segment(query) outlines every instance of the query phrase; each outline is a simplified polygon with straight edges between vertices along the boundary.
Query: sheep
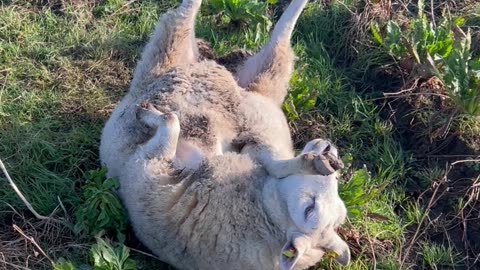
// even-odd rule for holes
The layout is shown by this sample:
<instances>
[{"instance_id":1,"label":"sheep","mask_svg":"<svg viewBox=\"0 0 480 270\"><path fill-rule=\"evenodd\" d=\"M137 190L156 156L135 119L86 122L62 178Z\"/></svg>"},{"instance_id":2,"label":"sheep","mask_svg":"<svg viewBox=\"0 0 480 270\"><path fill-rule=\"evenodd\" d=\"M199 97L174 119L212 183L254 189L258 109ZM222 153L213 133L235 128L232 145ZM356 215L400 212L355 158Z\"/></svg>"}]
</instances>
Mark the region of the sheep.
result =
<instances>
[{"instance_id":1,"label":"sheep","mask_svg":"<svg viewBox=\"0 0 480 270\"><path fill-rule=\"evenodd\" d=\"M194 159L201 159L199 168L192 172L177 171L171 163L176 157L177 145L181 131L179 117L174 113L162 113L151 107L139 108L139 121L153 128L155 132L151 139L136 149L120 177L120 194L127 208L136 236L162 260L179 269L306 269L319 261L326 251L333 251L339 256L335 259L343 265L349 264L350 254L348 246L334 231L344 221L346 214L345 206L338 194L337 172L327 176L315 175L292 175L282 179L274 178L248 155L232 152L206 158L192 153L183 153ZM321 153L329 146L333 155L338 156L337 149L325 140L317 139L308 143L302 153Z\"/></svg>"},{"instance_id":2,"label":"sheep","mask_svg":"<svg viewBox=\"0 0 480 270\"><path fill-rule=\"evenodd\" d=\"M326 250L332 250L339 254L336 260L346 265L350 258L348 246L334 231L345 218L346 209L338 195L336 170L341 166L336 149L331 143L322 140L308 143L300 156L294 157L292 143L287 123L279 105L285 96L293 64L293 55L289 43L294 24L307 0L294 0L275 27L270 42L232 73L214 61L200 60L194 38L194 22L201 0L184 0L180 7L163 15L138 64L128 93L112 113L103 130L100 148L101 162L107 166L109 176L120 178L120 196L128 211L134 230L139 239L163 260L181 269L264 269L303 269L317 262ZM293 251L293 257L282 256L286 251Z\"/></svg>"},{"instance_id":3,"label":"sheep","mask_svg":"<svg viewBox=\"0 0 480 270\"><path fill-rule=\"evenodd\" d=\"M129 91L108 120L102 133L100 152L101 161L108 169L109 176L117 176L136 145L142 144L151 137L151 130L143 126L137 121L135 113L137 105L147 101L163 112L176 112L181 122L182 132L180 136L179 148L195 148L208 156L220 155L229 151L240 151L253 157L264 166L271 175L280 178L293 174L316 173L327 175L342 167L341 161L329 154L328 149L325 153L294 156L293 145L288 125L280 106L287 93L288 83L294 66L294 55L290 45L290 40L295 23L306 4L307 0L296 0L288 7L273 30L270 41L256 54L251 57L233 73L212 60L200 60L195 39L194 28L195 17L201 5L201 0L185 0L180 7L162 16L151 39L146 46L134 74Z\"/></svg>"}]
</instances>

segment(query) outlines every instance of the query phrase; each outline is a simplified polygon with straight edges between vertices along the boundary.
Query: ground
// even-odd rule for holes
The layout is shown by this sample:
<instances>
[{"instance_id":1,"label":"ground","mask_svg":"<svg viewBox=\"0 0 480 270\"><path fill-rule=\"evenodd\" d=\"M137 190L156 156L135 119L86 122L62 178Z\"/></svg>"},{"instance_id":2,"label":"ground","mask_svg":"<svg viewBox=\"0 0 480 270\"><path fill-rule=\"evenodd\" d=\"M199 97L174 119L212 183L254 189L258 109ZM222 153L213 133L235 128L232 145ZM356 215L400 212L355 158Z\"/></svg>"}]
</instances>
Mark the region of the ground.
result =
<instances>
[{"instance_id":1,"label":"ground","mask_svg":"<svg viewBox=\"0 0 480 270\"><path fill-rule=\"evenodd\" d=\"M299 58L291 83L292 88L283 108L289 118L296 145L299 149L309 140L319 137L329 138L338 145L347 165L344 175L342 196L350 196L348 183L362 167L371 174L362 184L363 193L379 187L378 194L360 205L360 214L352 215L339 232L350 242L354 262L346 269L480 269L480 164L480 130L478 118L459 116L455 107L435 78L412 79L408 70L373 42L369 27L371 20L384 21L415 8L409 1L340 1L312 1L302 16L293 40L295 51ZM85 0L63 1L50 0L42 1L6 0L0 6L0 157L17 185L31 204L40 214L51 215L52 219L40 220L34 217L0 173L0 231L0 269L48 269L62 258L76 265L89 264L88 255L94 240L76 235L74 228L78 218L74 213L84 198L82 194L88 171L99 169L98 147L101 130L112 109L126 91L141 50L161 13L176 5L177 1L105 1ZM224 57L233 50L256 50L269 36L263 28L227 22L215 15L210 16L206 7L199 21L198 36L209 42L215 58L226 64L240 59L243 54ZM431 1L425 7L438 17L442 9L464 16L475 37L479 39L480 6L473 1L457 1ZM127 230L125 245L131 248L130 254L140 269L169 268L146 254L145 250ZM268 10L273 21L288 1L280 1ZM340 267L326 259L317 269L336 269Z\"/></svg>"}]
</instances>

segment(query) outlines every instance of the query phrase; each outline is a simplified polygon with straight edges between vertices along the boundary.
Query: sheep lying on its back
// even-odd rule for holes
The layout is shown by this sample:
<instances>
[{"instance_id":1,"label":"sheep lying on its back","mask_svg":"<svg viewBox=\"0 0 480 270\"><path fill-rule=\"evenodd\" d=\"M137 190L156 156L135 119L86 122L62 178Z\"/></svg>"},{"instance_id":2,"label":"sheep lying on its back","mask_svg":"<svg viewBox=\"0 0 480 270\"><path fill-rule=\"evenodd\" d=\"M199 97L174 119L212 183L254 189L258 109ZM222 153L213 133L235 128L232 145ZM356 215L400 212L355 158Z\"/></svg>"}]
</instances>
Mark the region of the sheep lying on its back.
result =
<instances>
[{"instance_id":1,"label":"sheep lying on its back","mask_svg":"<svg viewBox=\"0 0 480 270\"><path fill-rule=\"evenodd\" d=\"M345 219L345 208L337 193L336 173L338 156L334 147L326 141L313 141L306 146L302 154L295 158L287 123L279 105L285 96L293 62L289 39L296 20L307 1L294 0L273 31L271 40L259 53L248 60L233 74L213 61L199 60L194 38L194 22L201 0L185 0L178 9L164 15L146 47L133 78L130 91L112 114L105 127L100 148L101 161L107 166L109 175L119 177L121 186L120 194L127 209L136 234L157 255L177 268L188 269L278 269L302 269L319 261L325 250L334 250L339 256L338 261L345 264L349 261L348 247L333 230ZM283 251L292 251L293 257L281 256ZM327 176L315 175L326 171ZM235 150L242 153L227 153Z\"/></svg>"},{"instance_id":2,"label":"sheep lying on its back","mask_svg":"<svg viewBox=\"0 0 480 270\"><path fill-rule=\"evenodd\" d=\"M175 112L180 118L181 130L179 148L196 148L207 156L219 155L228 151L240 151L251 156L263 165L271 175L280 178L290 175L307 173L327 175L341 167L340 160L328 159L328 153L294 157L293 146L288 125L280 106L287 92L288 84L293 69L294 57L290 44L290 39L295 23L308 0L294 0L275 26L269 43L257 54L238 67L238 72L233 74L212 60L199 60L198 50L194 37L194 27L195 16L200 6L201 0L186 1L177 10L164 15L157 26L155 33L147 45L135 72L130 91L114 111L104 129L100 149L101 160L109 169L109 176L117 176L128 158L133 154L134 146L145 142L152 134L135 119L135 110L137 105L147 101L163 112ZM180 158L178 166L194 165L196 164L184 164Z\"/></svg>"},{"instance_id":3,"label":"sheep lying on its back","mask_svg":"<svg viewBox=\"0 0 480 270\"><path fill-rule=\"evenodd\" d=\"M120 194L126 206L137 237L161 259L180 269L304 269L318 262L326 251L331 250L338 254L337 260L343 264L348 264L350 256L347 244L334 231L344 220L346 212L345 206L338 196L336 173L329 176L303 176L295 175L282 179L273 178L247 155L230 153L201 160L199 168L194 173L185 175L172 167L171 161L175 160L180 124L176 114L163 114L150 108L139 112L140 121L155 128L156 132L151 139L138 149L129 161L120 179L121 183ZM304 152L322 153L325 147L333 147L322 140L314 140L305 147ZM293 254L290 258L283 255L287 250ZM183 153L191 157L193 153Z\"/></svg>"}]
</instances>

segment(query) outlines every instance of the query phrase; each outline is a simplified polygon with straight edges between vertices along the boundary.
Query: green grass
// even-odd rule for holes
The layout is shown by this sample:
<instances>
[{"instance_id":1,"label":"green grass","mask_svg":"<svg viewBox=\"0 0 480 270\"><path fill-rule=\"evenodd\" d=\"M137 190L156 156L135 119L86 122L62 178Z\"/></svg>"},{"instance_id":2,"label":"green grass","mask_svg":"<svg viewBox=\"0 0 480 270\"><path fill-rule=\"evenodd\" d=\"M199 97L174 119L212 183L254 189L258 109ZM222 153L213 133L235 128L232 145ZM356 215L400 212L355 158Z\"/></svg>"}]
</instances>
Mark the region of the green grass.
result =
<instances>
[{"instance_id":1,"label":"green grass","mask_svg":"<svg viewBox=\"0 0 480 270\"><path fill-rule=\"evenodd\" d=\"M21 202L4 179L0 177L0 229L10 232L0 237L0 243L10 243L20 236L11 230L12 220L20 223L27 234L39 235L36 240L54 261L65 258L79 265L88 263L88 255L95 242L93 238L77 240L73 232L76 206L81 205L84 184L88 178L88 171L99 169L98 150L100 132L109 113L126 90L140 52L161 13L174 6L178 1L142 1L123 6L126 2L109 0L98 2L79 1L79 6L68 5L61 9L28 1L8 1L0 7L0 156L15 181L36 210L46 216L56 209L55 216L62 220L55 226L61 233L59 239L48 241L47 225L38 226L38 230L28 225L33 220ZM416 243L402 266L401 260L412 234L420 223L425 212L425 201L419 201L409 193L412 185L427 189L444 174L443 166L426 164L401 140L395 123L385 116L383 104L373 99L397 83L376 77L378 68L392 64L392 59L359 31L367 32L368 24L354 23L356 16L362 13L361 2L352 0L322 8L316 3L311 3L302 15L294 37L294 48L299 58L291 83L292 87L284 108L291 122L298 145L313 138L324 137L334 140L340 147L343 155L352 157L350 167L345 172L346 180L356 170L366 168L370 173L363 183L362 190L383 187L378 195L363 206L362 215L350 219L343 228L354 253L353 264L346 269L401 269L418 263L428 268L461 266L462 262L454 249L422 236L422 244ZM219 57L234 49L256 49L268 39L263 27L252 27L240 30L218 21L212 16L201 16L197 35L209 41ZM0 250L0 267L7 263L22 266L34 250L31 246L22 250L18 259L18 250ZM139 269L149 269L163 265L149 257L130 251ZM35 269L49 269L49 263L40 257L34 259ZM474 130L479 126L471 119L457 128ZM480 17L473 12L466 16L472 26ZM320 265L328 269L339 268L326 260Z\"/></svg>"},{"instance_id":2,"label":"green grass","mask_svg":"<svg viewBox=\"0 0 480 270\"><path fill-rule=\"evenodd\" d=\"M455 251L452 247L446 247L441 245L426 243L422 243L420 253L422 257L423 267L431 269L444 269L441 267L451 267L457 265L461 265L460 254Z\"/></svg>"}]
</instances>

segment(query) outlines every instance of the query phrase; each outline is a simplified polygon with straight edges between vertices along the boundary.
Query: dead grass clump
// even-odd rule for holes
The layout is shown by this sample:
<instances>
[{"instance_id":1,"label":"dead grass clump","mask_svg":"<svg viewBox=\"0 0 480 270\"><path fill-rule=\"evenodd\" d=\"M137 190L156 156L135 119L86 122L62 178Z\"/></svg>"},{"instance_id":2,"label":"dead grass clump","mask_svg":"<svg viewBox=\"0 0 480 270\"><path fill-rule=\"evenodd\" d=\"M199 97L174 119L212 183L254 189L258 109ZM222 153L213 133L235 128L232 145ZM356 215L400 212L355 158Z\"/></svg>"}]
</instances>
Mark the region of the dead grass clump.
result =
<instances>
[{"instance_id":1,"label":"dead grass clump","mask_svg":"<svg viewBox=\"0 0 480 270\"><path fill-rule=\"evenodd\" d=\"M29 2L33 5L34 10L38 11L47 10L51 10L55 14L60 15L64 14L66 8L70 7L74 7L76 9L87 9L91 10L102 1L100 0L35 0Z\"/></svg>"},{"instance_id":2,"label":"dead grass clump","mask_svg":"<svg viewBox=\"0 0 480 270\"><path fill-rule=\"evenodd\" d=\"M357 255L361 254L370 260L376 260L383 256L387 256L392 253L393 250L395 250L395 243L390 240L382 240L367 236L362 234L357 230L353 228L345 229L340 227L339 233L342 237L348 243L350 248L353 255Z\"/></svg>"},{"instance_id":3,"label":"dead grass clump","mask_svg":"<svg viewBox=\"0 0 480 270\"><path fill-rule=\"evenodd\" d=\"M129 81L131 76L131 69L127 68L123 63L107 59L103 59L99 61L87 60L79 60L63 63L52 73L53 78L52 87L56 89L64 97L59 110L62 115L75 117L82 116L88 116L89 120L98 119L104 120L111 111L116 103L121 99L128 88Z\"/></svg>"},{"instance_id":4,"label":"dead grass clump","mask_svg":"<svg viewBox=\"0 0 480 270\"><path fill-rule=\"evenodd\" d=\"M108 59L95 60L79 60L63 63L53 72L54 76L54 87L58 87L59 91L68 91L73 90L82 92L82 89L97 88L103 89L110 95L118 98L122 96L128 87L129 81L131 77L131 69L119 61L115 61Z\"/></svg>"},{"instance_id":5,"label":"dead grass clump","mask_svg":"<svg viewBox=\"0 0 480 270\"><path fill-rule=\"evenodd\" d=\"M392 4L391 1L380 1L376 2L366 1L363 7L360 7L358 11L351 14L351 24L352 26L349 32L349 36L350 36L353 43L352 45L356 48L359 46L364 46L372 42L371 41L370 24L375 21L381 23L386 22L394 16L394 9L399 9L395 7L395 3Z\"/></svg>"},{"instance_id":6,"label":"dead grass clump","mask_svg":"<svg viewBox=\"0 0 480 270\"><path fill-rule=\"evenodd\" d=\"M460 128L464 121L455 105L453 101L448 95L441 81L435 77L431 77L427 79L417 79L405 86L400 91L394 92L384 93L385 97L383 107L383 111L388 119L392 120L401 136L404 144L409 149L421 157L426 157L434 155L457 155L461 154L468 155L474 155L478 153L475 140L471 141L477 136L465 128ZM471 142L467 143L462 137L470 138Z\"/></svg>"},{"instance_id":7,"label":"dead grass clump","mask_svg":"<svg viewBox=\"0 0 480 270\"><path fill-rule=\"evenodd\" d=\"M480 215L480 156L467 159L458 159L450 163L446 162L446 169L444 174L438 179L434 180L429 188L421 192L417 199L420 204L424 205L420 222L410 227L411 232L408 237L408 243L405 247L404 252L404 258L409 255L413 256L416 250L421 248L420 242L435 243L462 253L462 263L469 269L476 269L480 264L478 257L480 253Z\"/></svg>"},{"instance_id":8,"label":"dead grass clump","mask_svg":"<svg viewBox=\"0 0 480 270\"><path fill-rule=\"evenodd\" d=\"M290 126L292 133L294 144L296 149L302 149L310 140L318 138L326 138L326 132L327 130L324 119L323 120L324 116L320 110L312 110L299 116L295 122L290 122Z\"/></svg>"},{"instance_id":9,"label":"dead grass clump","mask_svg":"<svg viewBox=\"0 0 480 270\"><path fill-rule=\"evenodd\" d=\"M74 242L75 238L66 222L53 219L41 220L37 220L17 212L13 211L9 213L2 213L3 222L0 222L0 231L3 231L0 235L0 269L10 270L11 269L51 269L53 261L60 257L67 256L68 252L75 250L75 256L79 256L85 247Z\"/></svg>"},{"instance_id":10,"label":"dead grass clump","mask_svg":"<svg viewBox=\"0 0 480 270\"><path fill-rule=\"evenodd\" d=\"M226 67L229 71L234 72L236 72L236 68L238 67L245 62L248 58L249 57L253 55L251 52L245 50L239 49L241 50L235 50L224 56L217 58L217 62Z\"/></svg>"}]
</instances>

